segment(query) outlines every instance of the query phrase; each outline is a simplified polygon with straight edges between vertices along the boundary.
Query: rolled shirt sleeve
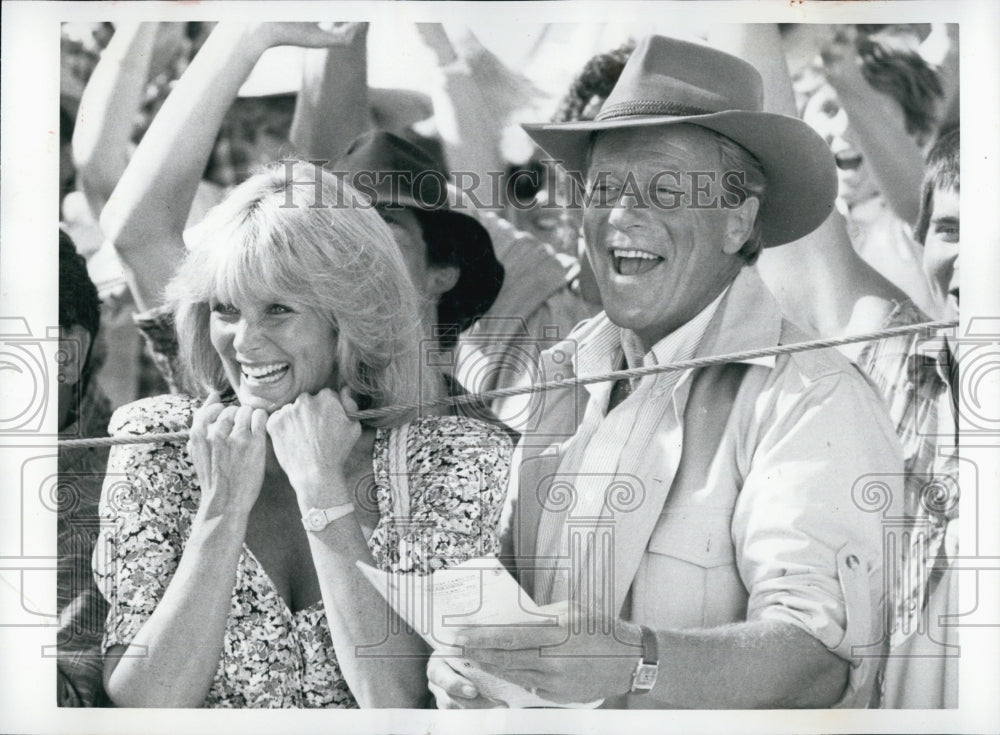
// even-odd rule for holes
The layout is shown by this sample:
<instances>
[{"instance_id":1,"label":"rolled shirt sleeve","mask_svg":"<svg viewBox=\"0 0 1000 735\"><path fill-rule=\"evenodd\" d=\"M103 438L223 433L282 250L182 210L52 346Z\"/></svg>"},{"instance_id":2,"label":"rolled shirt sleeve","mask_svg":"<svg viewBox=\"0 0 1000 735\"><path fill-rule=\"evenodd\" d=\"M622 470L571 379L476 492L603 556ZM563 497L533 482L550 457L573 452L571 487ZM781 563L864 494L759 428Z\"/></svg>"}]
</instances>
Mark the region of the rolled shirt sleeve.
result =
<instances>
[{"instance_id":1,"label":"rolled shirt sleeve","mask_svg":"<svg viewBox=\"0 0 1000 735\"><path fill-rule=\"evenodd\" d=\"M781 389L765 392L758 403L758 434L734 511L732 530L739 572L748 592L747 621L778 620L808 631L833 653L851 662L851 675L840 706L864 706L879 659L872 655L883 637L882 614L884 601L882 529L894 503L902 499L903 473L901 450L894 431L870 387L858 376L840 370L807 379L801 371L784 371Z\"/></svg>"}]
</instances>

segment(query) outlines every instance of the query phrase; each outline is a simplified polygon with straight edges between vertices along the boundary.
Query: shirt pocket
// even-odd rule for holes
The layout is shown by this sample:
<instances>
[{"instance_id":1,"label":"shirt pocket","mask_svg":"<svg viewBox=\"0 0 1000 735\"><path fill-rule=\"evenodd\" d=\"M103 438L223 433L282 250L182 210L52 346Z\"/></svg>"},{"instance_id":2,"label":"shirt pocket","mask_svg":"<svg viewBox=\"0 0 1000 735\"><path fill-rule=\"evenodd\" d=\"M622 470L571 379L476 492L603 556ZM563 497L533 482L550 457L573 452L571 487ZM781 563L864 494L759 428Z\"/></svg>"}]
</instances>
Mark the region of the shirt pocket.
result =
<instances>
[{"instance_id":1,"label":"shirt pocket","mask_svg":"<svg viewBox=\"0 0 1000 735\"><path fill-rule=\"evenodd\" d=\"M727 510L685 509L677 508L662 514L649 540L645 557L644 584L641 607L646 624L668 628L687 628L713 626L745 619L748 595L738 573L731 535L731 513Z\"/></svg>"}]
</instances>

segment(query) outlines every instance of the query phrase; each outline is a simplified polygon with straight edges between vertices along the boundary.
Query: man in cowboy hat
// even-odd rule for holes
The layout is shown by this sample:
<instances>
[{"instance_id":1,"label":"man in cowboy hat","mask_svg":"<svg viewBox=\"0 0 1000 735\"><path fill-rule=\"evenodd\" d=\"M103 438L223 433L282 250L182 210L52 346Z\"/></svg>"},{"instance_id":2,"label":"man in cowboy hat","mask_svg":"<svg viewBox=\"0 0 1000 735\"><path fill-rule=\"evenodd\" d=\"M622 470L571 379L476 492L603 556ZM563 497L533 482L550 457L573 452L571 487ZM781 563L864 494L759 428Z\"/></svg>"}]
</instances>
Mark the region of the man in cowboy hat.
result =
<instances>
[{"instance_id":1,"label":"man in cowboy hat","mask_svg":"<svg viewBox=\"0 0 1000 735\"><path fill-rule=\"evenodd\" d=\"M548 393L537 433L524 436L512 543L520 582L539 605L569 600L569 614L536 626L469 628L458 634L467 659L554 702L594 702L620 708L862 707L868 705L882 639L881 499L900 498L901 451L892 426L867 383L837 352L823 350L730 362L700 369L657 373L635 381L604 382ZM592 122L525 126L531 136L569 171L586 174L584 234L606 311L578 326L567 341L542 354L542 378L583 376L798 342L806 338L785 318L752 267L761 247L781 246L814 230L830 213L837 190L833 161L822 139L797 119L762 112L761 76L747 63L708 47L655 36L641 40L598 117ZM437 656L427 670L440 707L487 706L493 704Z\"/></svg>"}]
</instances>

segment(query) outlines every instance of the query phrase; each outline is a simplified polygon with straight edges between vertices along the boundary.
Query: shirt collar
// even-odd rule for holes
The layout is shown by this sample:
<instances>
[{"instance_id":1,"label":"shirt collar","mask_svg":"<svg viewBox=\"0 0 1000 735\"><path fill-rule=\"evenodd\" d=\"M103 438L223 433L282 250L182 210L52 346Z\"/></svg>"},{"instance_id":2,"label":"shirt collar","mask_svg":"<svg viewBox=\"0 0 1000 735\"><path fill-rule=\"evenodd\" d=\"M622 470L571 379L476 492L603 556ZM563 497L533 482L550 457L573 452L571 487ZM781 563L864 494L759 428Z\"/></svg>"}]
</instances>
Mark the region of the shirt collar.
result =
<instances>
[{"instance_id":1,"label":"shirt collar","mask_svg":"<svg viewBox=\"0 0 1000 735\"><path fill-rule=\"evenodd\" d=\"M693 357L704 357L777 346L781 342L782 316L775 300L753 267L744 267L726 291L699 315L709 311L707 322ZM617 370L622 352L622 329L611 322L606 313L602 312L575 330L571 337L576 349L571 359L574 374L581 377ZM741 362L774 368L776 357L749 358ZM654 353L660 353L659 344L654 347ZM586 387L591 392L598 384ZM662 362L660 354L655 357Z\"/></svg>"},{"instance_id":2,"label":"shirt collar","mask_svg":"<svg viewBox=\"0 0 1000 735\"><path fill-rule=\"evenodd\" d=\"M951 353L944 332L940 332L933 338L925 340L914 340L914 349L907 357L907 373L913 377L919 376L925 380L933 380L940 383L942 389L947 388L954 389L957 379L957 362Z\"/></svg>"},{"instance_id":3,"label":"shirt collar","mask_svg":"<svg viewBox=\"0 0 1000 735\"><path fill-rule=\"evenodd\" d=\"M709 324L704 336L698 346L695 357L706 357L773 347L782 343L783 318L778 304L753 267L744 267L732 284ZM740 362L772 368L777 364L775 356L744 359Z\"/></svg>"},{"instance_id":4,"label":"shirt collar","mask_svg":"<svg viewBox=\"0 0 1000 735\"><path fill-rule=\"evenodd\" d=\"M645 351L639 337L631 330L621 329L620 340L628 369L654 365L667 364L673 362L688 359L693 355L719 305L731 287L727 286L715 299L692 319L656 343L649 351Z\"/></svg>"}]
</instances>

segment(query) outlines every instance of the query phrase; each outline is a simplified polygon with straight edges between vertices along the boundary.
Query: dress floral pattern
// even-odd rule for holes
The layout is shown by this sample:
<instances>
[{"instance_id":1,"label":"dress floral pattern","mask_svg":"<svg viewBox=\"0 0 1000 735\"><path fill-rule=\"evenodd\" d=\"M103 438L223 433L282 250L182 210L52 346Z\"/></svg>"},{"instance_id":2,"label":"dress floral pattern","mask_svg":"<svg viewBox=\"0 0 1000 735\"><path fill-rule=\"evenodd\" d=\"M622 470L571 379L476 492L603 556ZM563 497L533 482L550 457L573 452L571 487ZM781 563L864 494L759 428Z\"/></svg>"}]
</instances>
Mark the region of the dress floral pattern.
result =
<instances>
[{"instance_id":1,"label":"dress floral pattern","mask_svg":"<svg viewBox=\"0 0 1000 735\"><path fill-rule=\"evenodd\" d=\"M426 572L471 558L499 553L497 529L505 495L512 447L504 429L468 418L447 416L419 418L403 429L378 430L374 445L373 466L380 519L368 542L377 567L387 571ZM113 448L101 501L102 532L94 556L94 577L110 606L102 649L129 643L156 608L180 560L201 495L195 471L184 442L128 445ZM322 601L293 613L284 602L252 552L244 545L238 566L223 648L216 675L204 705L210 707L358 707L337 663ZM180 394L139 400L116 411L108 431L113 435L137 435L187 429L199 401ZM393 432L405 434L405 479L409 508L399 509L389 453Z\"/></svg>"}]
</instances>

